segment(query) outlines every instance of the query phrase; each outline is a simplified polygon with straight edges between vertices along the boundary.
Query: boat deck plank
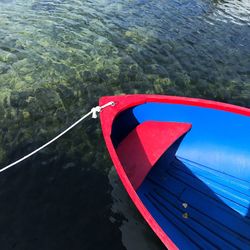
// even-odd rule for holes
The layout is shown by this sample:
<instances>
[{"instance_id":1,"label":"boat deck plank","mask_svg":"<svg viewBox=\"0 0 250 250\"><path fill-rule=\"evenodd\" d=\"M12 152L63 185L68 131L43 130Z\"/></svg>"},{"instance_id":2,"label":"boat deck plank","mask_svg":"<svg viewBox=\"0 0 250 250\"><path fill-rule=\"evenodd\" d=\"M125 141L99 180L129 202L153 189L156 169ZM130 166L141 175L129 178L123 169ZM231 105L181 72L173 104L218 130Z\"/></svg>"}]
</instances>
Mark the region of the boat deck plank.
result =
<instances>
[{"instance_id":1,"label":"boat deck plank","mask_svg":"<svg viewBox=\"0 0 250 250\"><path fill-rule=\"evenodd\" d=\"M190 249L200 248L213 249L219 248L228 249L250 249L250 226L249 211L250 195L249 197L250 183L240 180L228 175L190 161L181 159L177 159L169 165L165 167L162 161L153 168L140 187L137 192L145 205L156 219L160 225L177 244L181 249L186 249L188 245Z\"/></svg>"}]
</instances>

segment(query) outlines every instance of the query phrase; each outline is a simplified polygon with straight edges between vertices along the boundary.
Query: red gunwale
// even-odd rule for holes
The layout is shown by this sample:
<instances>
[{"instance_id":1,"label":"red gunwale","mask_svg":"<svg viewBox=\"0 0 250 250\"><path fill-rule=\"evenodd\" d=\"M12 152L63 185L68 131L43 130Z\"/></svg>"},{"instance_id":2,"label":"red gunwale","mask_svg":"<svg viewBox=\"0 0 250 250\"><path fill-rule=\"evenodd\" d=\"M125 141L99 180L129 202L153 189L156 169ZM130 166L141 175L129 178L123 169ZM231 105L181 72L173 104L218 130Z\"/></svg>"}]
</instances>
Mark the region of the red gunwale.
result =
<instances>
[{"instance_id":1,"label":"red gunwale","mask_svg":"<svg viewBox=\"0 0 250 250\"><path fill-rule=\"evenodd\" d=\"M178 249L174 242L169 238L149 212L141 201L139 197L130 182L126 174L118 157L110 136L111 134L112 124L115 118L119 113L128 108L145 103L151 102L188 105L214 109L226 111L246 116L250 116L250 109L242 107L224 103L208 100L184 97L173 96L155 95L146 95L140 94L138 95L131 95L111 96L107 96L100 98L99 103L100 106L105 104L111 101L115 102L115 106L111 106L107 107L101 111L100 117L103 135L109 152L117 172L126 190L137 208L153 230L163 243L168 249Z\"/></svg>"}]
</instances>

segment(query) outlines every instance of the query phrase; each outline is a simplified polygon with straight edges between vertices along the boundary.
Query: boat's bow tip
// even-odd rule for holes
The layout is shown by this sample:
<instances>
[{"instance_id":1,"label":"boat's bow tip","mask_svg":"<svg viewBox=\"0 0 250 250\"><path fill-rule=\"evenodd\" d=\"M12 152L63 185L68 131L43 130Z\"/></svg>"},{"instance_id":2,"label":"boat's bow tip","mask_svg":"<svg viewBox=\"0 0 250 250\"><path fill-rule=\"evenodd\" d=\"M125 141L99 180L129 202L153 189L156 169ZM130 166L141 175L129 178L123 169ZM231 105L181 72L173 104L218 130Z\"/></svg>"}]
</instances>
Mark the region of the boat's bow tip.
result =
<instances>
[{"instance_id":1,"label":"boat's bow tip","mask_svg":"<svg viewBox=\"0 0 250 250\"><path fill-rule=\"evenodd\" d=\"M99 98L99 106L101 106L109 102L113 101L114 97L115 96L103 96Z\"/></svg>"}]
</instances>

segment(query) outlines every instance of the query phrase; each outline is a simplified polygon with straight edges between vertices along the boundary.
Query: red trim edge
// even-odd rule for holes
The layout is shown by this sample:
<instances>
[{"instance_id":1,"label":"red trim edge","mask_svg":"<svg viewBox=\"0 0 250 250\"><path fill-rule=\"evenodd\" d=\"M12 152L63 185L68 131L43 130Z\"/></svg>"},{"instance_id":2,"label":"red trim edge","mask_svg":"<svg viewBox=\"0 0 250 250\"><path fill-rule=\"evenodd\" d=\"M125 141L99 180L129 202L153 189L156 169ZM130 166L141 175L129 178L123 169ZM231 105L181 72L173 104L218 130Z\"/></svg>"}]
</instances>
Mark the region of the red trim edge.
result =
<instances>
[{"instance_id":1,"label":"red trim edge","mask_svg":"<svg viewBox=\"0 0 250 250\"><path fill-rule=\"evenodd\" d=\"M146 208L140 199L130 182L126 174L118 157L110 136L111 134L112 124L116 116L122 111L130 107L142 104L148 102L168 103L173 104L179 104L203 107L226 111L246 116L250 116L250 109L234 105L207 100L183 97L172 96L156 95L130 95L112 96L108 96L100 98L99 103L100 106L105 104L111 101L115 101L115 106L110 106L102 110L100 116L101 123L103 135L109 152L117 172L126 190L137 208L153 230L163 243L168 249L178 249L174 243L167 235L162 229Z\"/></svg>"}]
</instances>

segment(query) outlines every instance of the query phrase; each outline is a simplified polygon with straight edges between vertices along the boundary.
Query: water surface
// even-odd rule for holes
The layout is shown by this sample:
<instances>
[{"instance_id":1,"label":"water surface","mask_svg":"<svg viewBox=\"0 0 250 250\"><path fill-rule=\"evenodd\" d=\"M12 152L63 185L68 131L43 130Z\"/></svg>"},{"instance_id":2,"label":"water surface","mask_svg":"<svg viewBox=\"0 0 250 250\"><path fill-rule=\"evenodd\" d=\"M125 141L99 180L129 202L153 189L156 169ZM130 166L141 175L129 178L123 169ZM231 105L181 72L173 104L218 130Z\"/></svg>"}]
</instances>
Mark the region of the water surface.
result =
<instances>
[{"instance_id":1,"label":"water surface","mask_svg":"<svg viewBox=\"0 0 250 250\"><path fill-rule=\"evenodd\" d=\"M77 119L97 103L100 96L125 93L152 93L198 97L226 102L250 107L250 2L246 0L169 0L165 1L135 0L120 1L106 0L87 1L83 0L26 0L0 0L0 164L3 166L36 148ZM139 215L118 180L104 145L98 120L88 120L46 150L0 176L0 244L3 249L162 249L164 248Z\"/></svg>"}]
</instances>

